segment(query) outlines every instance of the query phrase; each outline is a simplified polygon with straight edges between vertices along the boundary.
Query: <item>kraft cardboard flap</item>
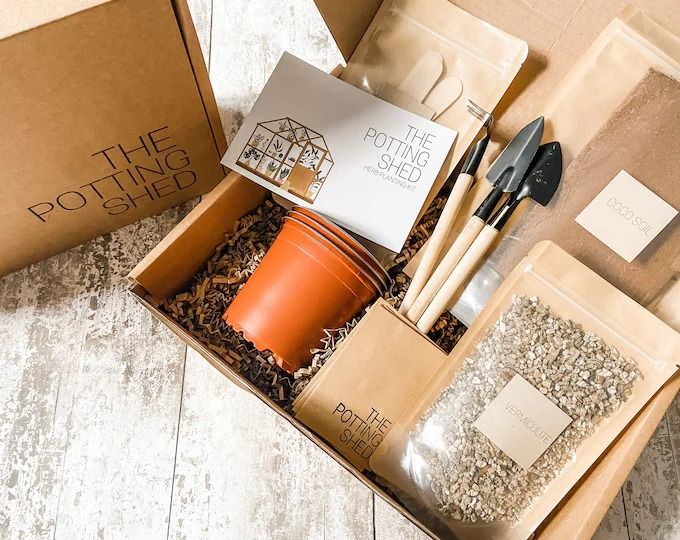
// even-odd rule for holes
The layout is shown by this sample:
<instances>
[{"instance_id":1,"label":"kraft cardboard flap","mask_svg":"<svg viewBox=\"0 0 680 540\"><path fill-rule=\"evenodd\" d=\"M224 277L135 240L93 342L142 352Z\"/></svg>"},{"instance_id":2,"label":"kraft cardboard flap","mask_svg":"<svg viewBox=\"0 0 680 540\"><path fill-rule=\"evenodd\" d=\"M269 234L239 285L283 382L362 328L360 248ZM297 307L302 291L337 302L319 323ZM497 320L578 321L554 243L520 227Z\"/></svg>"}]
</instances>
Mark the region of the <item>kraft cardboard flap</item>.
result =
<instances>
[{"instance_id":1,"label":"kraft cardboard flap","mask_svg":"<svg viewBox=\"0 0 680 540\"><path fill-rule=\"evenodd\" d=\"M3 0L3 8L0 12L0 40L8 37L66 17L86 9L112 1L111 0Z\"/></svg>"},{"instance_id":2,"label":"kraft cardboard flap","mask_svg":"<svg viewBox=\"0 0 680 540\"><path fill-rule=\"evenodd\" d=\"M345 59L349 59L381 4L383 0L314 0L316 5L342 54Z\"/></svg>"},{"instance_id":3,"label":"kraft cardboard flap","mask_svg":"<svg viewBox=\"0 0 680 540\"><path fill-rule=\"evenodd\" d=\"M186 0L171 0L185 47L203 104L208 122L211 130L217 151L220 157L225 153L228 145L222 126L218 108L201 48L188 5Z\"/></svg>"},{"instance_id":4,"label":"kraft cardboard flap","mask_svg":"<svg viewBox=\"0 0 680 540\"><path fill-rule=\"evenodd\" d=\"M263 202L267 195L266 191L232 171L218 186L205 196L195 209L191 212L133 269L128 278L141 286L159 303L171 296L198 271L223 239L225 233L232 231L239 218Z\"/></svg>"}]
</instances>

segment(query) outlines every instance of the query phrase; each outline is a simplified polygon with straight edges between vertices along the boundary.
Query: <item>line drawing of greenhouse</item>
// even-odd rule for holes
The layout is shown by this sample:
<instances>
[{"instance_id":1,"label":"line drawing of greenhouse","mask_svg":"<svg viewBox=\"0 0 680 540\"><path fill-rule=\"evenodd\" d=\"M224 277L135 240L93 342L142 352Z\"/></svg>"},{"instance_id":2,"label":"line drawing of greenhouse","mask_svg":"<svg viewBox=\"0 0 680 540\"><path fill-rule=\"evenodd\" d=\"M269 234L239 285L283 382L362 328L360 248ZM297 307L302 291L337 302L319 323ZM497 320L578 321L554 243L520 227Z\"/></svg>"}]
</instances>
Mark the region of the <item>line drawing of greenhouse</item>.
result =
<instances>
[{"instance_id":1,"label":"line drawing of greenhouse","mask_svg":"<svg viewBox=\"0 0 680 540\"><path fill-rule=\"evenodd\" d=\"M239 165L280 188L308 202L313 203L324 183L334 163L323 136L317 132L288 117L278 119L258 123L237 161Z\"/></svg>"}]
</instances>

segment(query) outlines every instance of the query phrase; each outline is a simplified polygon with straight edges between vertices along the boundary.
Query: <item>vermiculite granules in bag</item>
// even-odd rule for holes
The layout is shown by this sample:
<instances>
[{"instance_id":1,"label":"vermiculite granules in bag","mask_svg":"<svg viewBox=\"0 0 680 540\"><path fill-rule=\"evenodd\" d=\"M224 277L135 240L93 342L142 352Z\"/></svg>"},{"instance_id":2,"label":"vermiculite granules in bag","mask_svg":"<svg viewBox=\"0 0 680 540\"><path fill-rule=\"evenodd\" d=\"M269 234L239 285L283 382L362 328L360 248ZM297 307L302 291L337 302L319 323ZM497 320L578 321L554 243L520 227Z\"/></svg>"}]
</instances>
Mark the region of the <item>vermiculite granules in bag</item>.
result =
<instances>
[{"instance_id":1,"label":"vermiculite granules in bag","mask_svg":"<svg viewBox=\"0 0 680 540\"><path fill-rule=\"evenodd\" d=\"M455 378L417 424L411 435L414 445L423 440L422 456L428 470L428 477L438 510L445 516L464 521L517 520L573 455L582 440L592 434L597 424L610 415L630 396L632 386L641 375L634 360L629 360L593 332L585 331L578 323L558 317L536 297L517 296L462 366ZM519 375L549 399L571 418L571 423L530 468L525 470L494 444L474 425L491 401L515 375ZM427 446L435 430L444 447L433 449ZM527 437L544 435L526 421L524 426Z\"/></svg>"},{"instance_id":2,"label":"vermiculite granules in bag","mask_svg":"<svg viewBox=\"0 0 680 540\"><path fill-rule=\"evenodd\" d=\"M676 370L675 362L680 355L680 335L553 243L539 242L503 283L408 413L401 417L368 462L372 469L397 495L401 501L433 531L445 538L521 540L529 537L641 409Z\"/></svg>"}]
</instances>

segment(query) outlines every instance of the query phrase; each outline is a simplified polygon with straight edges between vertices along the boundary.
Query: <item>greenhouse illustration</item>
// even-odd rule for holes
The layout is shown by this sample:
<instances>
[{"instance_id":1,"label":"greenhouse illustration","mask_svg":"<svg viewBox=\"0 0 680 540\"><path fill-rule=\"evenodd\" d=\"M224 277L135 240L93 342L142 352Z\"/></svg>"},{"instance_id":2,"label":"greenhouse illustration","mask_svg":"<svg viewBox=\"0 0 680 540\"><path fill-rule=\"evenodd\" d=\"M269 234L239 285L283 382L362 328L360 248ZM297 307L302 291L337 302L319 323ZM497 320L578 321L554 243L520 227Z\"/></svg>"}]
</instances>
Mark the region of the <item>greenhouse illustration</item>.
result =
<instances>
[{"instance_id":1,"label":"greenhouse illustration","mask_svg":"<svg viewBox=\"0 0 680 540\"><path fill-rule=\"evenodd\" d=\"M312 203L318 194L333 165L333 160L323 136L317 132L287 117L280 119L258 123L238 160L238 164L284 190L299 197L308 202Z\"/></svg>"}]
</instances>

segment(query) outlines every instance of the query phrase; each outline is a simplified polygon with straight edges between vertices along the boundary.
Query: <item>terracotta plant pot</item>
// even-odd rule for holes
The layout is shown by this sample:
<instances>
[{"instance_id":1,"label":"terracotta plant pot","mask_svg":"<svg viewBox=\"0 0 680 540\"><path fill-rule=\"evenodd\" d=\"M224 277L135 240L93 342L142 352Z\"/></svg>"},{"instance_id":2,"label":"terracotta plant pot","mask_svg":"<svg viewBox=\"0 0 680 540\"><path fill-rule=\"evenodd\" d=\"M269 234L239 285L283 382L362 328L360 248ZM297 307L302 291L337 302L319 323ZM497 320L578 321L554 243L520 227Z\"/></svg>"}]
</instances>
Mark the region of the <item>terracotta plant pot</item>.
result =
<instances>
[{"instance_id":1,"label":"terracotta plant pot","mask_svg":"<svg viewBox=\"0 0 680 540\"><path fill-rule=\"evenodd\" d=\"M358 255L354 252L339 239L332 238L331 234L325 231L320 231L318 224L311 225L310 222L306 222L304 216L299 216L290 211L283 221L292 221L301 226L310 234L316 237L320 237L330 242L354 263L357 267L361 279L382 293L386 289L381 282L371 269L362 261Z\"/></svg>"},{"instance_id":2,"label":"terracotta plant pot","mask_svg":"<svg viewBox=\"0 0 680 540\"><path fill-rule=\"evenodd\" d=\"M331 222L319 214L309 209L295 205L289 214L293 215L300 214L313 221L319 226L318 231L326 230L334 236L327 235L333 243L336 237L343 241L354 252L358 254L362 262L369 266L374 272L378 278L385 286L385 290L389 289L392 284L392 280L387 272L378 260L358 241L340 227Z\"/></svg>"},{"instance_id":3,"label":"terracotta plant pot","mask_svg":"<svg viewBox=\"0 0 680 540\"><path fill-rule=\"evenodd\" d=\"M330 228L322 222L311 218L308 214L302 213L298 209L294 209L288 212L288 218L297 220L309 226L343 251L347 255L351 257L353 261L359 265L376 281L383 292L389 289L391 285L391 279L387 273L369 251L341 229L329 222Z\"/></svg>"},{"instance_id":4,"label":"terracotta plant pot","mask_svg":"<svg viewBox=\"0 0 680 540\"><path fill-rule=\"evenodd\" d=\"M325 329L341 327L379 294L380 290L366 272L343 251L325 237L306 225L287 218L278 236L256 270L243 287L224 314L225 321L261 351L269 350L280 367L291 373L311 361L311 349L318 347Z\"/></svg>"}]
</instances>

